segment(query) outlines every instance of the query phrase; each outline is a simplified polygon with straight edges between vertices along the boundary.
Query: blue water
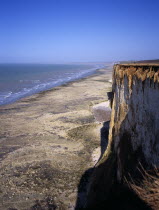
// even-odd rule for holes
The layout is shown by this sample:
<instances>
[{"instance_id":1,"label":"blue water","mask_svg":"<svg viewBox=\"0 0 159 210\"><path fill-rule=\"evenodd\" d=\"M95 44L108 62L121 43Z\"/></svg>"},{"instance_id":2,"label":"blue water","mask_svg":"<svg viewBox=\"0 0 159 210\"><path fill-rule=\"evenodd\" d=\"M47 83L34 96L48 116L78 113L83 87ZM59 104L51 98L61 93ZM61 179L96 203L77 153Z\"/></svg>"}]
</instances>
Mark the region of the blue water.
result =
<instances>
[{"instance_id":1,"label":"blue water","mask_svg":"<svg viewBox=\"0 0 159 210\"><path fill-rule=\"evenodd\" d=\"M102 67L101 65L72 65L66 64L68 65L60 64L0 64L0 105L11 103L21 98L46 90L50 89L53 87L61 85L70 81L73 81L85 77L94 73L96 69Z\"/></svg>"}]
</instances>

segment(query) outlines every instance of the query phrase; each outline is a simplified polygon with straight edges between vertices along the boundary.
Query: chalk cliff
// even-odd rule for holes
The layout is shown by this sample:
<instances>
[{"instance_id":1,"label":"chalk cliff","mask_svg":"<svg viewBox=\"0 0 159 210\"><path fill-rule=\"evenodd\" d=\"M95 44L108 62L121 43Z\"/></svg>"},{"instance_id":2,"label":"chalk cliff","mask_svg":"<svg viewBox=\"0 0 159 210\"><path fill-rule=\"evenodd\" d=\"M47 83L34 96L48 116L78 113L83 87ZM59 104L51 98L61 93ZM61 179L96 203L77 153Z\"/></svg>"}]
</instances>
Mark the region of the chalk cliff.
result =
<instances>
[{"instance_id":1,"label":"chalk cliff","mask_svg":"<svg viewBox=\"0 0 159 210\"><path fill-rule=\"evenodd\" d=\"M155 167L159 167L159 64L143 64L118 64L114 66L113 79L113 98L111 119L109 133L109 142L107 148L102 158L97 165L94 172L91 183L88 195L87 207L99 206L102 202L106 202L112 193L112 188L116 189L116 186L121 186L124 182L124 180L131 176L133 178L137 177L139 167L142 166L146 171Z\"/></svg>"},{"instance_id":2,"label":"chalk cliff","mask_svg":"<svg viewBox=\"0 0 159 210\"><path fill-rule=\"evenodd\" d=\"M133 171L140 161L145 167L159 166L159 66L155 65L139 65L119 65L115 66L113 78L113 87L114 97L112 111L112 115L110 129L110 133L109 137L110 145L113 144L113 149L117 157L117 177L118 181L122 180L123 175L132 169Z\"/></svg>"}]
</instances>

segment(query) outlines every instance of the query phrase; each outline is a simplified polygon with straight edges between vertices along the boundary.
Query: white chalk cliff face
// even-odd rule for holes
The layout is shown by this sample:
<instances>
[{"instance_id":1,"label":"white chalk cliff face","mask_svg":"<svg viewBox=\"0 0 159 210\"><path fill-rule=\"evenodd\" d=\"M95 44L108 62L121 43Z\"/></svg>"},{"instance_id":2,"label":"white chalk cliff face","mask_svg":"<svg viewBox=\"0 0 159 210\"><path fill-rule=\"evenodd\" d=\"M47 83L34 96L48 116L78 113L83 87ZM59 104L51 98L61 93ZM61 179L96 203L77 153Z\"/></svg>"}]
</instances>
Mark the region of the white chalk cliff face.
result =
<instances>
[{"instance_id":1,"label":"white chalk cliff face","mask_svg":"<svg viewBox=\"0 0 159 210\"><path fill-rule=\"evenodd\" d=\"M113 101L110 127L109 134L109 147L117 156L117 178L120 182L125 174L132 171L130 170L135 170L139 163L144 164L148 168L154 166L159 166L159 66L155 65L137 64L125 64L121 65L117 65L114 67L113 82L113 87L114 97Z\"/></svg>"},{"instance_id":2,"label":"white chalk cliff face","mask_svg":"<svg viewBox=\"0 0 159 210\"><path fill-rule=\"evenodd\" d=\"M109 132L109 139L107 148L102 157L96 165L93 173L91 179L88 191L87 202L86 206L90 209L109 209L109 204L112 209L117 209L113 207L115 203L114 200L119 199L116 206L118 209L118 204L121 203L120 209L134 209L141 209L137 203L126 203L126 195L129 196L132 191L128 191L129 187L129 181L134 180L134 181L138 180L143 181L140 170L142 166L147 171L155 166L159 167L159 65L145 64L119 64L114 66L113 79L113 98L111 102L112 106L111 118ZM148 195L149 191L145 187L143 195ZM144 196L142 197L140 192L141 200L145 200ZM156 196L158 201L158 193ZM146 209L144 205L142 209ZM157 186L154 181L154 186ZM155 198L151 195L153 200ZM149 205L149 201L146 201Z\"/></svg>"}]
</instances>

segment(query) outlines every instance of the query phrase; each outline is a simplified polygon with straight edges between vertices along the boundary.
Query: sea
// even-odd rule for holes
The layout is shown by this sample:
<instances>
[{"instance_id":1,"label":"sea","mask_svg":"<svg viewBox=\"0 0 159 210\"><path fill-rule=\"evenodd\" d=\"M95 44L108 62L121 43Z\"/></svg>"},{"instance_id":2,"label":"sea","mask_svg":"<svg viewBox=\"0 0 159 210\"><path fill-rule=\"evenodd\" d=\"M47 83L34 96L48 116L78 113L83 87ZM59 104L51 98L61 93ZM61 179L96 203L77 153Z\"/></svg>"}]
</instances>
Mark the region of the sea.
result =
<instances>
[{"instance_id":1,"label":"sea","mask_svg":"<svg viewBox=\"0 0 159 210\"><path fill-rule=\"evenodd\" d=\"M74 81L88 76L95 73L96 70L104 66L101 64L0 64L0 105L12 103L24 97L29 96L42 91L51 89L51 88L65 84L71 81Z\"/></svg>"}]
</instances>

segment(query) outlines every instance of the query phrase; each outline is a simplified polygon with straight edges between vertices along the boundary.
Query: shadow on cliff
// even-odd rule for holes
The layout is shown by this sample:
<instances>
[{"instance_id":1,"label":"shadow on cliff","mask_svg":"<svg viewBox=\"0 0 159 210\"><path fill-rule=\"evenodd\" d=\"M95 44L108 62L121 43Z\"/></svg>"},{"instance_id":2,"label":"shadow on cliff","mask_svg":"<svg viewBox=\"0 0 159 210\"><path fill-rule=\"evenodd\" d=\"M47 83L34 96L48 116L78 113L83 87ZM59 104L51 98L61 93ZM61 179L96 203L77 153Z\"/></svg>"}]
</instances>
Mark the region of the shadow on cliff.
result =
<instances>
[{"instance_id":1,"label":"shadow on cliff","mask_svg":"<svg viewBox=\"0 0 159 210\"><path fill-rule=\"evenodd\" d=\"M101 210L105 209L110 210L128 210L126 209L133 210L148 210L152 209L141 199L139 197L123 180L119 185L117 181L117 163L119 158L120 158L122 166L123 174L124 174L123 179L131 174L131 178L141 180L140 174L138 172L138 168L140 161L144 165L144 161L143 154L141 148L134 152L130 143L131 136L123 129L124 121L121 126L119 138L121 139L120 152L119 156L114 152L114 142L112 142L110 151L107 155L103 154L106 148L100 149L102 153L99 162L95 168L91 176L90 181L91 183L89 187L89 192L86 197L85 206L83 209L96 209ZM104 141L105 137L102 135L107 135L108 137L108 132L104 131L106 132L101 133L101 142ZM104 126L101 130L102 131L106 130ZM127 115L125 119L127 121ZM102 147L103 143L101 143Z\"/></svg>"},{"instance_id":2,"label":"shadow on cliff","mask_svg":"<svg viewBox=\"0 0 159 210\"><path fill-rule=\"evenodd\" d=\"M78 188L78 192L76 206L75 208L76 210L81 209L86 209L87 197L87 191L89 187L89 182L91 178L92 174L94 170L94 168L89 168L91 169L86 170L84 174L82 176L79 183ZM107 147L108 143L109 125L109 121L103 123L103 126L100 131L100 141L101 153L99 159L99 161L102 157Z\"/></svg>"},{"instance_id":3,"label":"shadow on cliff","mask_svg":"<svg viewBox=\"0 0 159 210\"><path fill-rule=\"evenodd\" d=\"M142 200L137 195L137 194L126 185L122 183L120 185L117 181L117 158L116 154L112 150L108 156L103 158L103 155L107 147L108 143L109 126L109 122L104 122L101 131L101 155L99 159L99 163L95 168L91 168L86 171L81 178L80 182L78 186L78 195L75 210L82 209L96 209L101 210L105 209L110 210L128 210L126 209L133 210L150 210L151 208ZM128 173L136 175L137 164L140 160L142 163L142 152L140 149L134 154L131 146L128 141L130 137L127 133L123 131L121 126L120 138L122 143L121 148L121 159L123 166L123 170ZM112 144L112 148L115 146Z\"/></svg>"},{"instance_id":4,"label":"shadow on cliff","mask_svg":"<svg viewBox=\"0 0 159 210\"><path fill-rule=\"evenodd\" d=\"M99 160L101 159L107 147L108 143L109 128L110 121L106 121L108 122L104 122L103 125L103 126L100 131L100 140L101 154Z\"/></svg>"}]
</instances>

